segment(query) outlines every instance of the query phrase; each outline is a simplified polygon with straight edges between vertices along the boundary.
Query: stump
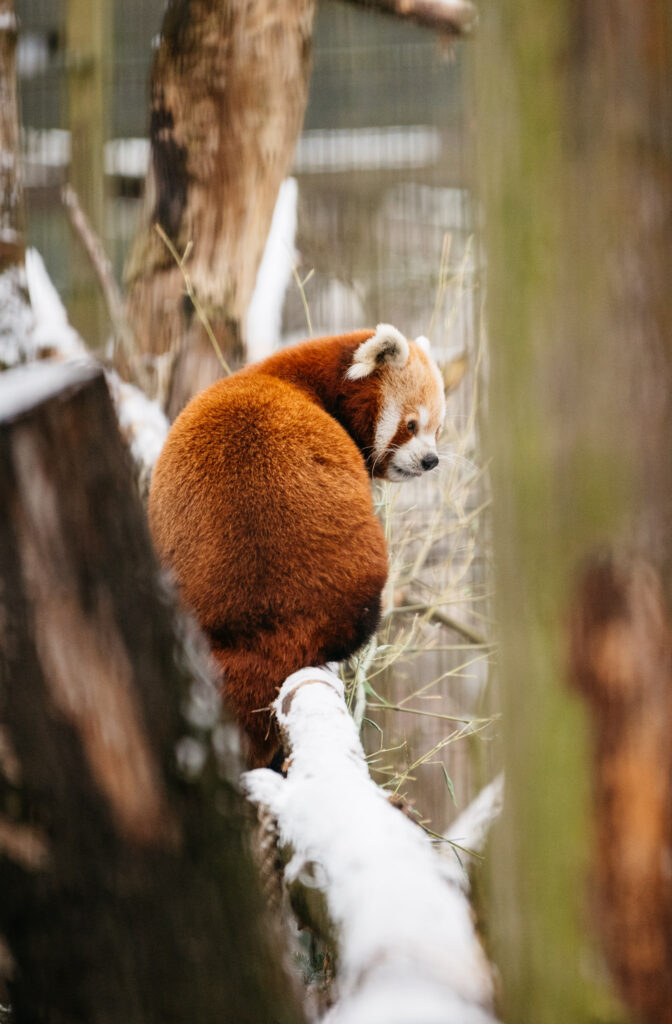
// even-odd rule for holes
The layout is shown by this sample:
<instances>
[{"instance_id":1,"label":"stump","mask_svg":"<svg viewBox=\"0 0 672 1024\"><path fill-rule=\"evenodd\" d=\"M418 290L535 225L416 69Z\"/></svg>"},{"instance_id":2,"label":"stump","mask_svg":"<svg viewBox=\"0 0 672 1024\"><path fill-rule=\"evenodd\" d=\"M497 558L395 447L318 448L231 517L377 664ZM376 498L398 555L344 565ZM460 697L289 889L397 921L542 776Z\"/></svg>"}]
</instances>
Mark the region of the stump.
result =
<instances>
[{"instance_id":1,"label":"stump","mask_svg":"<svg viewBox=\"0 0 672 1024\"><path fill-rule=\"evenodd\" d=\"M0 927L10 960L9 992L16 1022L206 1022L292 1022L302 1017L274 953L246 843L246 811L226 765L230 725L223 724L196 628L180 625L154 559L144 515L132 485L130 461L120 437L102 371L93 365L59 364L16 370L0 376L0 815Z\"/></svg>"}]
</instances>

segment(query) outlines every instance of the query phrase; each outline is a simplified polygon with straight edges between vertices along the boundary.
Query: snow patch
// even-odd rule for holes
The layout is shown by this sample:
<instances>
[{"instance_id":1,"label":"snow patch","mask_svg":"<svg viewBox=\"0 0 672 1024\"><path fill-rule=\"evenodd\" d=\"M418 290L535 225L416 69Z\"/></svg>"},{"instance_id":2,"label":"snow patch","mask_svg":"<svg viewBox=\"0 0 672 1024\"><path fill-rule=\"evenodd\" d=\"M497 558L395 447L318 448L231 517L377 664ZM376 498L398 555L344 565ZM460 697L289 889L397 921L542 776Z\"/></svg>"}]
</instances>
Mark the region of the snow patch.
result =
<instances>
[{"instance_id":1,"label":"snow patch","mask_svg":"<svg viewBox=\"0 0 672 1024\"><path fill-rule=\"evenodd\" d=\"M28 286L24 267L16 265L4 271L0 276L0 368L7 368L27 361L35 356L35 348L33 337L35 319L28 300Z\"/></svg>"},{"instance_id":2,"label":"snow patch","mask_svg":"<svg viewBox=\"0 0 672 1024\"><path fill-rule=\"evenodd\" d=\"M22 337L22 358L12 358L10 365L47 356L57 360L92 359L86 346L76 331L69 323L66 310L49 276L41 256L37 250L29 249L26 254L26 267L23 276L25 329L22 334L14 333L14 345L17 338ZM107 370L106 377L111 396L116 409L120 429L130 449L141 494L147 494L154 464L166 438L169 426L168 420L156 401L151 401L139 388L122 380L115 371ZM0 359L8 365L8 360L3 358L3 326L8 318L4 316L0 322ZM0 276L0 308L5 308L1 289L7 275ZM30 307L25 302L26 290L30 299ZM15 357L17 353L6 353Z\"/></svg>"},{"instance_id":3,"label":"snow patch","mask_svg":"<svg viewBox=\"0 0 672 1024\"><path fill-rule=\"evenodd\" d=\"M295 242L297 221L298 184L295 178L288 178L281 185L275 207L267 241L247 313L246 330L248 361L255 362L266 357L279 347L284 299L296 259Z\"/></svg>"}]
</instances>

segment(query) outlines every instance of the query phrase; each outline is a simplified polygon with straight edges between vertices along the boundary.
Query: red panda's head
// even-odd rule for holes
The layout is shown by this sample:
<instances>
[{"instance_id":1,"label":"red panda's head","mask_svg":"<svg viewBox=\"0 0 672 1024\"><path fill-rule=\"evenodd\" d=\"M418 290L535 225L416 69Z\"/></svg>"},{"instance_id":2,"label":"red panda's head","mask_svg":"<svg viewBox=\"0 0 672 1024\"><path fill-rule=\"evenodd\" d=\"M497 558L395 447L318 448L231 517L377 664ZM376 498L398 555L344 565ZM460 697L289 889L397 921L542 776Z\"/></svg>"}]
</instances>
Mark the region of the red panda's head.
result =
<instances>
[{"instance_id":1,"label":"red panda's head","mask_svg":"<svg viewBox=\"0 0 672 1024\"><path fill-rule=\"evenodd\" d=\"M438 465L437 443L445 417L444 383L440 370L428 352L428 344L409 341L393 326L379 323L374 334L358 346L346 374L350 381L376 380L378 408L371 446L367 459L372 475L394 481L401 481L419 476Z\"/></svg>"}]
</instances>

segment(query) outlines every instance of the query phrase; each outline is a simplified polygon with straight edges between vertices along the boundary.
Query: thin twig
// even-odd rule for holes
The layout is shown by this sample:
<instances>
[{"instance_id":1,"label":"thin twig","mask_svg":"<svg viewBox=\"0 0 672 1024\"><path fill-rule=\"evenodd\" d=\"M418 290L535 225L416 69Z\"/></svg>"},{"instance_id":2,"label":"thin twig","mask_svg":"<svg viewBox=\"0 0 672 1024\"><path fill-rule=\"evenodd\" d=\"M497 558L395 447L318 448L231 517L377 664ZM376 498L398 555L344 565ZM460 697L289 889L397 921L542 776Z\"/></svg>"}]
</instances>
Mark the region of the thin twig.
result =
<instances>
[{"instance_id":1,"label":"thin twig","mask_svg":"<svg viewBox=\"0 0 672 1024\"><path fill-rule=\"evenodd\" d=\"M212 344L219 361L227 375L231 375L232 371L225 359L207 316L195 292L190 276L186 270L184 264L190 253L193 246L191 240L187 245L182 258L160 224L155 223L154 228L172 256L182 274L185 285L186 294L193 304L194 309Z\"/></svg>"},{"instance_id":2,"label":"thin twig","mask_svg":"<svg viewBox=\"0 0 672 1024\"><path fill-rule=\"evenodd\" d=\"M305 286L314 274L313 268L302 281L295 263L292 268L292 273L298 288L304 309L307 324L308 336L313 337L313 327L310 314L309 306L305 290Z\"/></svg>"},{"instance_id":3,"label":"thin twig","mask_svg":"<svg viewBox=\"0 0 672 1024\"><path fill-rule=\"evenodd\" d=\"M123 296L114 276L111 263L102 243L81 206L77 193L70 185L64 185L60 195L69 217L70 222L90 261L101 289L112 325L115 342L119 349L126 364L125 369L130 372L135 361L135 340L129 323L125 315Z\"/></svg>"}]
</instances>

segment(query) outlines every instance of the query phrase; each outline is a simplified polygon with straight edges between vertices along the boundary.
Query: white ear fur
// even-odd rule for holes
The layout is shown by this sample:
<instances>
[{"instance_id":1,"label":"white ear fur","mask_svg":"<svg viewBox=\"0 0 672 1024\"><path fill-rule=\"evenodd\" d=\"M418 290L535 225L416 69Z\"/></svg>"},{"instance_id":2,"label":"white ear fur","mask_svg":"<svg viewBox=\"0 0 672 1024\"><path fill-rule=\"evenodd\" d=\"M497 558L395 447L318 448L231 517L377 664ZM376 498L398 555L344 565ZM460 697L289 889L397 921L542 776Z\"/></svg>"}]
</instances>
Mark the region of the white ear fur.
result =
<instances>
[{"instance_id":1,"label":"white ear fur","mask_svg":"<svg viewBox=\"0 0 672 1024\"><path fill-rule=\"evenodd\" d=\"M418 346L427 356L431 356L431 342L426 336L422 335L415 338L415 342Z\"/></svg>"},{"instance_id":2,"label":"white ear fur","mask_svg":"<svg viewBox=\"0 0 672 1024\"><path fill-rule=\"evenodd\" d=\"M357 348L354 354L353 361L346 373L346 379L355 380L368 376L377 368L384 364L399 368L403 367L407 363L409 356L409 345L404 336L394 327L388 324L378 324L374 335Z\"/></svg>"}]
</instances>

